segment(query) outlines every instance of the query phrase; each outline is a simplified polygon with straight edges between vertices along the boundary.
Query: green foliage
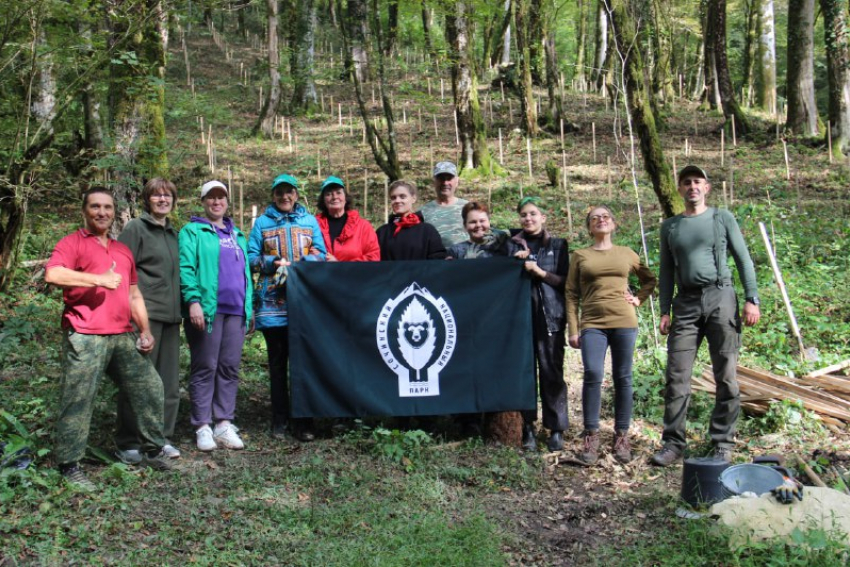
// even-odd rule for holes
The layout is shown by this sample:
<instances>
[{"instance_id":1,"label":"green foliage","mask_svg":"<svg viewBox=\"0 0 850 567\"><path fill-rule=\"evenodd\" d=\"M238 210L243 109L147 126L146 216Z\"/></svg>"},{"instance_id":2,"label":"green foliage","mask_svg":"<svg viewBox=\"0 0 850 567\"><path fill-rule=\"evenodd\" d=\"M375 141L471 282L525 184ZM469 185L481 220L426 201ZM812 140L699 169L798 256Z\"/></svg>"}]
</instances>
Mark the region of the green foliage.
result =
<instances>
[{"instance_id":1,"label":"green foliage","mask_svg":"<svg viewBox=\"0 0 850 567\"><path fill-rule=\"evenodd\" d=\"M785 400L770 402L768 410L764 416L751 419L746 422L751 431L756 434L764 434L781 433L785 434L791 439L796 439L814 436L824 438L825 432L822 423L814 413L804 408L801 400Z\"/></svg>"},{"instance_id":2,"label":"green foliage","mask_svg":"<svg viewBox=\"0 0 850 567\"><path fill-rule=\"evenodd\" d=\"M433 438L422 430L401 431L397 429L389 430L379 426L372 431L372 437L375 442L374 450L377 455L396 463L400 464L409 472L415 469L421 458L423 449L433 443Z\"/></svg>"}]
</instances>

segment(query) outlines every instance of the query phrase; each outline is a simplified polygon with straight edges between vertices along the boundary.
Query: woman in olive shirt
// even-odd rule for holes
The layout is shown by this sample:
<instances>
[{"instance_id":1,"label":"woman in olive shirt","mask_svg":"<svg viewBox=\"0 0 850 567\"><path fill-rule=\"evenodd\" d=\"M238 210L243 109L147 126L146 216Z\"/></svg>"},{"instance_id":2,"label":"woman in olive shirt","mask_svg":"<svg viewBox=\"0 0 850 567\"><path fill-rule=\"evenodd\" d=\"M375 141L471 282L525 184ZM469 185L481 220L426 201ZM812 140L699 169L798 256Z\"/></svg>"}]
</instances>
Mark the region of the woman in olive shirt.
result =
<instances>
[{"instance_id":1,"label":"woman in olive shirt","mask_svg":"<svg viewBox=\"0 0 850 567\"><path fill-rule=\"evenodd\" d=\"M614 216L606 206L592 208L586 219L586 225L594 240L592 246L573 252L566 287L566 306L570 347L581 349L584 370L582 400L584 425L583 444L578 458L587 465L595 464L598 458L599 440L599 421L604 360L607 350L611 350L613 379L615 391L615 431L613 450L615 458L624 463L632 460L628 434L632 411L632 362L638 323L635 309L650 296L656 284L656 277L640 261L639 256L630 248L613 245L612 235L616 228ZM636 275L640 283L640 289L635 296L629 289L628 280L630 274Z\"/></svg>"}]
</instances>

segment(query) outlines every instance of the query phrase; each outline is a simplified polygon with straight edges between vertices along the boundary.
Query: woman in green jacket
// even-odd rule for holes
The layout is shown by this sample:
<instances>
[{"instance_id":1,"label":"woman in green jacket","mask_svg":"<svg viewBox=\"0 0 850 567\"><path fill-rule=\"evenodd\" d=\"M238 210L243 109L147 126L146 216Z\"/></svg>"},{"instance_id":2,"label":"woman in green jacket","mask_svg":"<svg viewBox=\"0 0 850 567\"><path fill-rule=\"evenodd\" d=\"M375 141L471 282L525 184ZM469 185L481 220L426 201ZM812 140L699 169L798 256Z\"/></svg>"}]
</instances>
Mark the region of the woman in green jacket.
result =
<instances>
[{"instance_id":1,"label":"woman in green jacket","mask_svg":"<svg viewBox=\"0 0 850 567\"><path fill-rule=\"evenodd\" d=\"M241 357L247 324L252 316L251 280L247 259L247 239L226 214L228 206L228 189L221 181L210 181L201 188L201 200L205 213L204 217L193 216L179 234L181 290L184 307L184 323L191 354L190 396L191 404L191 423L195 429L198 450L211 451L220 446L231 449L242 449L244 445L233 422L235 412Z\"/></svg>"}]
</instances>

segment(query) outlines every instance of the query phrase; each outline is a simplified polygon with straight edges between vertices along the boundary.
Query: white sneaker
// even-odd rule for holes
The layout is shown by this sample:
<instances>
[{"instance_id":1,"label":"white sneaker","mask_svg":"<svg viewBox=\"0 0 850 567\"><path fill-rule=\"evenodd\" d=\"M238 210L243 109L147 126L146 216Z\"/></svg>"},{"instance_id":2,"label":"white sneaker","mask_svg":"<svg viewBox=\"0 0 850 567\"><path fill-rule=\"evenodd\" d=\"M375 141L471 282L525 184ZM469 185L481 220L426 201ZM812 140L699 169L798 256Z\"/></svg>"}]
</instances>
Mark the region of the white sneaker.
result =
<instances>
[{"instance_id":1,"label":"white sneaker","mask_svg":"<svg viewBox=\"0 0 850 567\"><path fill-rule=\"evenodd\" d=\"M213 432L209 425L204 425L196 431L197 446L200 451L208 452L217 449L217 445L213 437Z\"/></svg>"},{"instance_id":2,"label":"white sneaker","mask_svg":"<svg viewBox=\"0 0 850 567\"><path fill-rule=\"evenodd\" d=\"M244 443L238 435L238 428L231 424L223 426L216 426L214 434L214 439L224 447L230 449L238 450L244 448Z\"/></svg>"},{"instance_id":3,"label":"white sneaker","mask_svg":"<svg viewBox=\"0 0 850 567\"><path fill-rule=\"evenodd\" d=\"M181 457L181 453L177 448L170 444L167 444L162 447L162 453L167 457L171 459L178 459Z\"/></svg>"}]
</instances>

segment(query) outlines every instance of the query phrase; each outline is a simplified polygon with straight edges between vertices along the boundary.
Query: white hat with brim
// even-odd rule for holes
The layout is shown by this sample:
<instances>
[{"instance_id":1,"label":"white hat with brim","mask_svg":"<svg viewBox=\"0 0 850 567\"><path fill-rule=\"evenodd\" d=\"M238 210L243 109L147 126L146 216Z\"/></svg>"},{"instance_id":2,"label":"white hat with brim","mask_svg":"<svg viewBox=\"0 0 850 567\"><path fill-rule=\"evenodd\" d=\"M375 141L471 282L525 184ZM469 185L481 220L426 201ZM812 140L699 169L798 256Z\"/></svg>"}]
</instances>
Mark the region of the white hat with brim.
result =
<instances>
[{"instance_id":1,"label":"white hat with brim","mask_svg":"<svg viewBox=\"0 0 850 567\"><path fill-rule=\"evenodd\" d=\"M213 180L206 183L202 186L200 196L202 200L211 190L216 188L220 188L224 190L225 194L229 196L229 192L227 186L220 181L216 180Z\"/></svg>"}]
</instances>

